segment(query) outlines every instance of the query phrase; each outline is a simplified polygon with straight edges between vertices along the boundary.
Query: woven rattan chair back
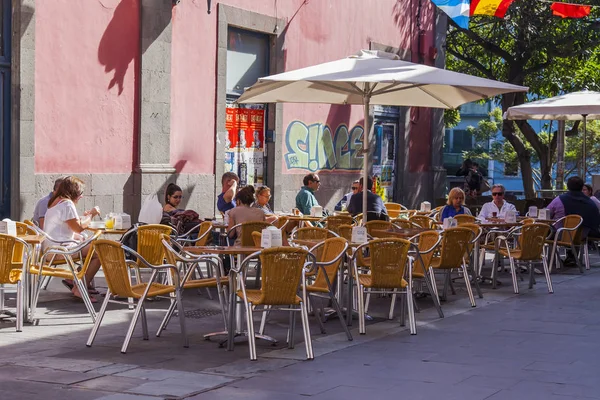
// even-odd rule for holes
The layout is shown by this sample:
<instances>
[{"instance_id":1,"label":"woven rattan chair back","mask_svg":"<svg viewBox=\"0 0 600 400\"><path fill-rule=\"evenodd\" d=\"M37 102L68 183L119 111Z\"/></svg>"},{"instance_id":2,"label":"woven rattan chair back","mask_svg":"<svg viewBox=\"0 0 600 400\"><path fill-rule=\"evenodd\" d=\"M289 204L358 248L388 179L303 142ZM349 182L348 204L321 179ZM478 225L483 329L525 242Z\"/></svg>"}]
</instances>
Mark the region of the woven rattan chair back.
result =
<instances>
[{"instance_id":1,"label":"woven rattan chair back","mask_svg":"<svg viewBox=\"0 0 600 400\"><path fill-rule=\"evenodd\" d=\"M569 231L562 231L559 238L559 241L569 242L573 242L574 245L579 245L581 242L581 226L575 232ZM563 223L563 228L568 228L566 229L574 228L579 225L582 221L582 216L571 214L573 215L568 215L564 218Z\"/></svg>"},{"instance_id":2,"label":"woven rattan chair back","mask_svg":"<svg viewBox=\"0 0 600 400\"><path fill-rule=\"evenodd\" d=\"M418 239L417 246L421 256L416 258L413 268L413 272L418 274L423 275L428 271L432 259L435 253L435 251L424 252L431 249L439 240L439 233L436 231L426 231L418 234Z\"/></svg>"},{"instance_id":3,"label":"woven rattan chair back","mask_svg":"<svg viewBox=\"0 0 600 400\"><path fill-rule=\"evenodd\" d=\"M16 226L16 230L17 236L28 235L35 235L38 233L31 226L23 222L15 222Z\"/></svg>"},{"instance_id":4,"label":"woven rattan chair back","mask_svg":"<svg viewBox=\"0 0 600 400\"><path fill-rule=\"evenodd\" d=\"M137 252L152 265L159 265L163 263L164 255L164 249L161 242L161 235L165 234L169 235L174 231L170 226L159 224L140 225L137 229Z\"/></svg>"},{"instance_id":5,"label":"woven rattan chair back","mask_svg":"<svg viewBox=\"0 0 600 400\"><path fill-rule=\"evenodd\" d=\"M524 261L541 260L545 242L550 232L550 226L546 224L538 223L524 225L521 230L521 234L518 239L521 252L519 260Z\"/></svg>"},{"instance_id":6,"label":"woven rattan chair back","mask_svg":"<svg viewBox=\"0 0 600 400\"><path fill-rule=\"evenodd\" d=\"M469 256L473 250L475 244L472 240L478 237L479 237L482 232L482 228L478 225L474 223L463 223L463 224L459 226L469 229L473 232L473 235L467 248L467 256Z\"/></svg>"},{"instance_id":7,"label":"woven rattan chair back","mask_svg":"<svg viewBox=\"0 0 600 400\"><path fill-rule=\"evenodd\" d=\"M345 252L347 240L341 237L336 238L332 238L325 240L324 244L317 259L317 262L326 263L330 262L337 258L342 252ZM329 290L328 287L323 270L324 269L330 282L333 283L336 277L339 267L343 261L343 257L339 257L339 260L332 264L318 269L317 275L315 281L311 286Z\"/></svg>"},{"instance_id":8,"label":"woven rattan chair back","mask_svg":"<svg viewBox=\"0 0 600 400\"><path fill-rule=\"evenodd\" d=\"M325 224L326 229L334 232L339 235L339 227L342 225L352 225L354 221L352 217L348 215L338 215L336 216L331 216L327 217L325 221L326 225Z\"/></svg>"},{"instance_id":9,"label":"woven rattan chair back","mask_svg":"<svg viewBox=\"0 0 600 400\"><path fill-rule=\"evenodd\" d=\"M4 234L0 234L0 284L12 284L16 283L18 277L20 277L20 269L14 269L13 257L17 256L22 259L23 248L23 244L19 242L12 236ZM14 254L20 249L21 255Z\"/></svg>"},{"instance_id":10,"label":"woven rattan chair back","mask_svg":"<svg viewBox=\"0 0 600 400\"><path fill-rule=\"evenodd\" d=\"M286 216L281 216L271 224L279 229L283 229L281 228L285 226L288 221L290 219Z\"/></svg>"},{"instance_id":11,"label":"woven rattan chair back","mask_svg":"<svg viewBox=\"0 0 600 400\"><path fill-rule=\"evenodd\" d=\"M241 224L240 229L241 234L240 241L240 246L250 246L250 247L254 246L254 240L252 234L254 232L262 232L262 230L272 225L266 222L262 221L248 221L250 222L245 222Z\"/></svg>"},{"instance_id":12,"label":"woven rattan chair back","mask_svg":"<svg viewBox=\"0 0 600 400\"><path fill-rule=\"evenodd\" d=\"M372 236L373 236L373 231L386 231L391 229L392 227L392 223L387 221L370 221L365 223L365 228L367 229L367 233Z\"/></svg>"},{"instance_id":13,"label":"woven rattan chair back","mask_svg":"<svg viewBox=\"0 0 600 400\"><path fill-rule=\"evenodd\" d=\"M37 235L37 231L27 224L23 222L15 222L16 226L16 230L17 236L30 235ZM24 248L22 243L18 241L15 241L15 245L14 250L12 254L12 262L15 264L22 264L23 260L23 252Z\"/></svg>"},{"instance_id":14,"label":"woven rattan chair back","mask_svg":"<svg viewBox=\"0 0 600 400\"><path fill-rule=\"evenodd\" d=\"M410 216L409 221L413 222L423 228L430 229L433 227L434 220L427 216L419 215L415 215L411 217Z\"/></svg>"},{"instance_id":15,"label":"woven rattan chair back","mask_svg":"<svg viewBox=\"0 0 600 400\"><path fill-rule=\"evenodd\" d=\"M330 237L330 232L328 229L316 227L304 227L298 229L294 231L293 236L296 239L305 240L326 239Z\"/></svg>"},{"instance_id":16,"label":"woven rattan chair back","mask_svg":"<svg viewBox=\"0 0 600 400\"><path fill-rule=\"evenodd\" d=\"M262 267L262 285L260 291L260 299L254 304L285 305L299 304L299 298L297 294L302 274L302 270L307 259L308 251L300 248L284 247L275 247L263 250L260 254L260 258Z\"/></svg>"},{"instance_id":17,"label":"woven rattan chair back","mask_svg":"<svg viewBox=\"0 0 600 400\"><path fill-rule=\"evenodd\" d=\"M457 227L444 230L442 234L442 238L440 250L440 259L439 268L444 269L461 267L464 257L468 250L471 241L473 237L473 232L471 229L464 227Z\"/></svg>"},{"instance_id":18,"label":"woven rattan chair back","mask_svg":"<svg viewBox=\"0 0 600 400\"><path fill-rule=\"evenodd\" d=\"M211 222L209 221L205 221L200 224L200 226L198 232L198 239L195 243L195 246L206 246L210 237L210 233L206 233L213 230L212 229L213 227Z\"/></svg>"},{"instance_id":19,"label":"woven rattan chair back","mask_svg":"<svg viewBox=\"0 0 600 400\"><path fill-rule=\"evenodd\" d=\"M406 210L407 209L400 204L398 203L388 202L383 204L386 207L387 213L390 218L397 218L402 210Z\"/></svg>"},{"instance_id":20,"label":"woven rattan chair back","mask_svg":"<svg viewBox=\"0 0 600 400\"><path fill-rule=\"evenodd\" d=\"M530 224L535 223L535 219L531 218L526 218L521 221L521 222L523 225L527 225Z\"/></svg>"},{"instance_id":21,"label":"woven rattan chair back","mask_svg":"<svg viewBox=\"0 0 600 400\"><path fill-rule=\"evenodd\" d=\"M401 228L406 229L414 228L415 227L412 222L407 219L401 218L396 218L391 221L393 224Z\"/></svg>"},{"instance_id":22,"label":"woven rattan chair back","mask_svg":"<svg viewBox=\"0 0 600 400\"><path fill-rule=\"evenodd\" d=\"M407 262L408 252L410 248L410 241L398 238L385 238L383 239L375 239L369 242L371 287L382 288L401 288Z\"/></svg>"},{"instance_id":23,"label":"woven rattan chair back","mask_svg":"<svg viewBox=\"0 0 600 400\"><path fill-rule=\"evenodd\" d=\"M124 250L118 242L107 240L99 239L94 242L94 248L100 260L107 284L111 294L125 298L129 297L134 298L139 298L139 296L132 292ZM161 252L164 252L162 244L159 239Z\"/></svg>"},{"instance_id":24,"label":"woven rattan chair back","mask_svg":"<svg viewBox=\"0 0 600 400\"><path fill-rule=\"evenodd\" d=\"M466 214L459 214L454 217L457 221L458 226L462 226L464 224L471 224L475 223L476 219L474 216Z\"/></svg>"},{"instance_id":25,"label":"woven rattan chair back","mask_svg":"<svg viewBox=\"0 0 600 400\"><path fill-rule=\"evenodd\" d=\"M352 230L353 226L351 225L340 225L338 228L338 235L343 238L349 241L351 241L352 234Z\"/></svg>"},{"instance_id":26,"label":"woven rattan chair back","mask_svg":"<svg viewBox=\"0 0 600 400\"><path fill-rule=\"evenodd\" d=\"M256 247L261 247L262 241L262 233L260 232L252 232L253 244Z\"/></svg>"}]
</instances>

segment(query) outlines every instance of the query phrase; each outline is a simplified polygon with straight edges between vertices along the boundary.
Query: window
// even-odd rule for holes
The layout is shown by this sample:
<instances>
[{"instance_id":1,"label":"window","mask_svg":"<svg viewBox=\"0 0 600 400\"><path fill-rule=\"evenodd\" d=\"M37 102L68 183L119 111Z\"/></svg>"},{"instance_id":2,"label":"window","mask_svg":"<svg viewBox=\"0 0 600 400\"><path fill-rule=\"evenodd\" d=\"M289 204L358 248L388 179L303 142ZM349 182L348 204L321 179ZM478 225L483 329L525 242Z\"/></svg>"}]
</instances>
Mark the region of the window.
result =
<instances>
[{"instance_id":1,"label":"window","mask_svg":"<svg viewBox=\"0 0 600 400\"><path fill-rule=\"evenodd\" d=\"M230 27L228 31L226 92L228 97L237 98L242 94L245 88L251 86L261 77L269 75L269 37L266 35Z\"/></svg>"}]
</instances>

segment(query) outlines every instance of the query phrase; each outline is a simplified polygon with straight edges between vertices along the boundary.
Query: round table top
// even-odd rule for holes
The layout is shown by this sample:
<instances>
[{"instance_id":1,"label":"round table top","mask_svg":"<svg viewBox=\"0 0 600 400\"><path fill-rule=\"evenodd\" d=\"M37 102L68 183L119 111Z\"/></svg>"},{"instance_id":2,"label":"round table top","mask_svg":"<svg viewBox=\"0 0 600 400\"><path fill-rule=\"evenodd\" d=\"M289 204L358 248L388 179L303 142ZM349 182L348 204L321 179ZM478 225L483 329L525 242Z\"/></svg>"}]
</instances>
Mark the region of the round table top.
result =
<instances>
[{"instance_id":1,"label":"round table top","mask_svg":"<svg viewBox=\"0 0 600 400\"><path fill-rule=\"evenodd\" d=\"M320 221L325 217L317 217L306 215L299 216L293 215L280 215L278 216L283 216L287 218L292 221Z\"/></svg>"},{"instance_id":2,"label":"round table top","mask_svg":"<svg viewBox=\"0 0 600 400\"><path fill-rule=\"evenodd\" d=\"M42 243L45 239L46 238L42 235L36 235L31 234L27 235L22 235L16 236L20 239L30 244L38 244Z\"/></svg>"},{"instance_id":3,"label":"round table top","mask_svg":"<svg viewBox=\"0 0 600 400\"><path fill-rule=\"evenodd\" d=\"M380 235L380 237L392 237L405 238L409 238L426 231L430 231L434 229L422 228L399 228L401 229L385 230L374 230L373 233L375 235Z\"/></svg>"}]
</instances>

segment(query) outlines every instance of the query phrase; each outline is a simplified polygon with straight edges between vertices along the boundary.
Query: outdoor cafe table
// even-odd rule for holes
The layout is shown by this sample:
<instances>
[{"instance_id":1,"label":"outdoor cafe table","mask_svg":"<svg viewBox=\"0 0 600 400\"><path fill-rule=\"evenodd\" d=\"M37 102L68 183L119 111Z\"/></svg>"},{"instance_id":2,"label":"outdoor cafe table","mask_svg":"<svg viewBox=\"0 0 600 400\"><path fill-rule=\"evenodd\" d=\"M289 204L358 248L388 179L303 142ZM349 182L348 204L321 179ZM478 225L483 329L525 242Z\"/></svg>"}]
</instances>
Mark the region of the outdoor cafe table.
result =
<instances>
[{"instance_id":1,"label":"outdoor cafe table","mask_svg":"<svg viewBox=\"0 0 600 400\"><path fill-rule=\"evenodd\" d=\"M237 275L233 268L229 271L229 287L230 293L228 326L226 331L212 333L204 335L205 338L220 335L227 335L227 350L232 352L234 344L234 338L237 336L247 335L247 332L242 331L241 310L241 303L236 302L236 298L237 284L236 279ZM243 257L262 250L262 247L239 246L186 246L185 250L193 254L206 254L229 255L237 256L238 267L242 265ZM235 320L235 329L230 329ZM257 335L257 337L266 338L262 335ZM232 306L236 303L236 307Z\"/></svg>"}]
</instances>

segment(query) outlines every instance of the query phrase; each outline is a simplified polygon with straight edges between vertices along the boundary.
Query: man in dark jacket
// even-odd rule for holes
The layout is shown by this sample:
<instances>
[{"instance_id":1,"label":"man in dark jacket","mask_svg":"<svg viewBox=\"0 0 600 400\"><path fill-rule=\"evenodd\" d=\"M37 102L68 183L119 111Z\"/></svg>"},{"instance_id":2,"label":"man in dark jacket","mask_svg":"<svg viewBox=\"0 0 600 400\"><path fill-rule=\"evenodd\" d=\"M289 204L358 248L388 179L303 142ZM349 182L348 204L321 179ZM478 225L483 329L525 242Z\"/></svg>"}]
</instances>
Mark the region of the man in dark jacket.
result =
<instances>
[{"instance_id":1,"label":"man in dark jacket","mask_svg":"<svg viewBox=\"0 0 600 400\"><path fill-rule=\"evenodd\" d=\"M367 188L364 188L363 181L364 178L361 178L358 185L360 190L352 196L347 207L348 212L353 216L355 216L363 211L363 190L367 190L367 221L374 220L388 220L387 210L386 209L381 198L376 194L372 193L368 188L372 187L373 183L372 179L368 177L367 184Z\"/></svg>"},{"instance_id":2,"label":"man in dark jacket","mask_svg":"<svg viewBox=\"0 0 600 400\"><path fill-rule=\"evenodd\" d=\"M572 176L567 181L567 186L568 192L557 197L549 204L547 208L552 211L552 217L556 220L564 216L574 214L582 216L582 236L585 237L589 235L595 237L600 237L600 212L594 202L582 192L584 184L583 180L577 176Z\"/></svg>"}]
</instances>

